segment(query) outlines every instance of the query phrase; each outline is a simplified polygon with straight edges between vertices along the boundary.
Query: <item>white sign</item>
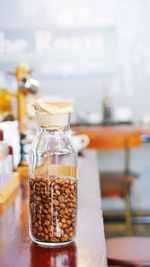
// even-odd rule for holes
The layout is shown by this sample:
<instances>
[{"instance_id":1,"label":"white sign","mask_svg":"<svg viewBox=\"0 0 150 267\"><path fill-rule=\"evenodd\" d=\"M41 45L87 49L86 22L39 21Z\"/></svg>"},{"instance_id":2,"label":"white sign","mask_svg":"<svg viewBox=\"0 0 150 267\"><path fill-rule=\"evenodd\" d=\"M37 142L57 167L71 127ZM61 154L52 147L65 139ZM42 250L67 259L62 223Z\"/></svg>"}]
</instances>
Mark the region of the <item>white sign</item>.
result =
<instances>
[{"instance_id":1,"label":"white sign","mask_svg":"<svg viewBox=\"0 0 150 267\"><path fill-rule=\"evenodd\" d=\"M89 76L112 75L116 70L116 47L115 28L96 28L68 29L70 28L63 29L55 28L57 29L33 30L12 30L0 31L0 54L1 70L11 70L22 61L27 61L36 71L41 78L46 76L60 78Z\"/></svg>"}]
</instances>

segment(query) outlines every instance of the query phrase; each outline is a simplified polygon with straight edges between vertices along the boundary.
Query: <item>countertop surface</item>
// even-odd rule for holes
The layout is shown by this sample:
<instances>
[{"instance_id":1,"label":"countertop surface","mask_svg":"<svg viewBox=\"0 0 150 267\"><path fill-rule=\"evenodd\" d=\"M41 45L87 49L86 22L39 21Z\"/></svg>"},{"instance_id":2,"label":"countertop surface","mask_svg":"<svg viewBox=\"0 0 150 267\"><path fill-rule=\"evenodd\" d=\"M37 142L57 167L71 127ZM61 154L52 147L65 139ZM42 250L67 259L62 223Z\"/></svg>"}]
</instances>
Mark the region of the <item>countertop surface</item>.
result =
<instances>
[{"instance_id":1,"label":"countertop surface","mask_svg":"<svg viewBox=\"0 0 150 267\"><path fill-rule=\"evenodd\" d=\"M79 158L78 203L77 234L74 242L66 247L56 248L42 248L32 243L28 233L28 184L26 181L22 182L21 188L17 194L3 207L1 207L0 222L0 267L80 267L103 267L107 266L106 259L105 241L103 225L103 220L101 206L101 201L99 184L98 169L96 155L94 151L87 151L89 150L83 152L84 156Z\"/></svg>"},{"instance_id":2,"label":"countertop surface","mask_svg":"<svg viewBox=\"0 0 150 267\"><path fill-rule=\"evenodd\" d=\"M132 148L137 147L141 145L141 135L144 134L144 128L138 127L140 126L128 125L122 125L112 126L108 125L106 126L85 126L73 127L72 129L74 133L79 134L85 134L89 136L90 140L90 142L88 148L92 149L101 150L108 150Z\"/></svg>"}]
</instances>

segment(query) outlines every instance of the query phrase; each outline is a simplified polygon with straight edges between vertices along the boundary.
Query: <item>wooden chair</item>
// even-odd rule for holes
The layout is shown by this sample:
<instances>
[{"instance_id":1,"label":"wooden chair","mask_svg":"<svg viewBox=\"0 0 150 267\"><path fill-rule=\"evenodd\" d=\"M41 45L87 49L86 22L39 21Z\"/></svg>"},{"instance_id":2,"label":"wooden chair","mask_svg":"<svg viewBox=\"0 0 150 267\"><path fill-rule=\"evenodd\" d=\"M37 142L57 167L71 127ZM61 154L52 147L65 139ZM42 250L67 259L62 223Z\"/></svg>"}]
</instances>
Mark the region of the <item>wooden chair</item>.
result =
<instances>
[{"instance_id":1,"label":"wooden chair","mask_svg":"<svg viewBox=\"0 0 150 267\"><path fill-rule=\"evenodd\" d=\"M131 267L146 267L150 266L150 238L146 237L117 237L119 238L115 238L107 239L106 243L107 253L107 258L109 266L117 266L122 267L126 266Z\"/></svg>"},{"instance_id":2,"label":"wooden chair","mask_svg":"<svg viewBox=\"0 0 150 267\"><path fill-rule=\"evenodd\" d=\"M137 175L131 172L129 167L130 159L130 149L137 147L141 144L140 136L141 138L141 129L132 125L123 125L121 126L92 126L94 127L86 126L74 127L73 130L78 134L87 134L90 139L90 143L88 148L95 149L100 151L105 150L109 151L118 150L124 150L124 168L123 172L119 173L110 172L100 173L101 193L103 198L107 197L120 198L125 200L125 215L128 233L132 232L131 226L132 226L131 208L130 201L130 195L131 187L137 176Z\"/></svg>"},{"instance_id":3,"label":"wooden chair","mask_svg":"<svg viewBox=\"0 0 150 267\"><path fill-rule=\"evenodd\" d=\"M132 214L131 203L130 198L131 188L137 176L138 175L133 174L115 173L100 173L101 194L102 198L104 198L108 197L111 198L119 198L124 200L125 202L125 213L124 211L125 217L127 233L130 234L128 235L132 234Z\"/></svg>"},{"instance_id":4,"label":"wooden chair","mask_svg":"<svg viewBox=\"0 0 150 267\"><path fill-rule=\"evenodd\" d=\"M103 141L105 144L105 150L124 150L124 170L121 172L101 172L100 174L101 194L102 198L107 198L105 197L114 198L119 198L124 200L125 202L125 216L127 231L128 235L132 233L132 215L130 199L131 188L134 182L138 175L130 171L130 150L140 144L140 136L141 135L137 134L137 130L133 131L121 132L116 136L113 135L112 138L111 138L107 136L103 136Z\"/></svg>"}]
</instances>

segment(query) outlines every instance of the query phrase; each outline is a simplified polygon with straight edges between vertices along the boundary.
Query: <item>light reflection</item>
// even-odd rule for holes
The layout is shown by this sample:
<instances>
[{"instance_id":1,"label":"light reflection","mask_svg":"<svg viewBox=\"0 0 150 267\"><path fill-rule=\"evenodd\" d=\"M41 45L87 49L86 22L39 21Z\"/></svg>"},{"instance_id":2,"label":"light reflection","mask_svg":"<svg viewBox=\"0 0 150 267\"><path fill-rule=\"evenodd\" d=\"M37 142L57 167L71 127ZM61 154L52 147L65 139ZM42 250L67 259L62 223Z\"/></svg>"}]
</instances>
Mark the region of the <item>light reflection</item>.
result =
<instances>
[{"instance_id":1,"label":"light reflection","mask_svg":"<svg viewBox=\"0 0 150 267\"><path fill-rule=\"evenodd\" d=\"M39 267L43 266L50 267L77 267L77 250L76 245L73 241L73 243L69 245L64 247L52 248L44 248L37 246L36 245L32 243L30 248L31 256L30 267Z\"/></svg>"}]
</instances>

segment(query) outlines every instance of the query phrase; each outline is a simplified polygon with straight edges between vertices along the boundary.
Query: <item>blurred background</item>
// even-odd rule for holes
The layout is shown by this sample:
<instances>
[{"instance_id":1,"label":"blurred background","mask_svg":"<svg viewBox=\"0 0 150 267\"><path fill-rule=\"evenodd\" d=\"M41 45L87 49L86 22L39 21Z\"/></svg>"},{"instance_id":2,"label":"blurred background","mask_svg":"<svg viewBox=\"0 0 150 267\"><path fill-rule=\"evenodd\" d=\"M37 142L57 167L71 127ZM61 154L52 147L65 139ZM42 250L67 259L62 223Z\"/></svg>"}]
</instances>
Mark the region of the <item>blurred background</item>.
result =
<instances>
[{"instance_id":1,"label":"blurred background","mask_svg":"<svg viewBox=\"0 0 150 267\"><path fill-rule=\"evenodd\" d=\"M150 20L149 15L150 4L148 0L121 1L117 0L86 1L82 0L72 1L61 1L57 0L53 3L50 1L33 1L16 0L12 1L6 0L5 2L1 1L0 22L1 27L0 32L0 60L1 64L0 77L1 86L8 87L12 90L14 89L14 82L6 76L6 71L11 70L22 61L27 61L30 66L35 69L35 77L40 80L42 92L50 94L57 94L66 97L72 96L76 98L75 105L80 111L100 111L101 97L104 85L108 87L113 93L113 101L116 109L121 106L127 106L131 109L134 120L138 121L145 115L150 115L149 98L150 67L149 48L150 44L149 29Z\"/></svg>"},{"instance_id":2,"label":"blurred background","mask_svg":"<svg viewBox=\"0 0 150 267\"><path fill-rule=\"evenodd\" d=\"M140 147L131 149L130 158L130 167L139 174L137 181L131 190L131 203L133 211L143 216L147 215L146 220L139 222L143 225L149 222L150 208L149 188L150 184L150 147L149 143L150 115L150 57L149 53L150 41L149 29L150 21L150 0L144 0L75 0L52 1L42 0L4 0L0 0L0 99L1 121L8 120L14 120L19 119L19 129L21 129L21 150L24 154L19 155L19 149L14 148L18 154L16 161L16 167L20 161L24 164L27 160L26 155L33 136L32 131L34 127L32 121L33 113L31 105L35 98L42 96L56 99L69 98L73 101L75 110L72 120L72 125L98 126L105 124L116 125L120 124L141 126L146 131L141 134L142 141ZM97 151L100 171L107 170L122 170L124 165L124 151ZM112 201L108 198L103 201L104 216L114 213L119 215L123 213L124 203L121 199ZM112 223L111 216L106 217L106 223ZM141 233L147 233L147 228L140 228ZM112 230L105 228L109 235L113 235ZM123 222L120 216L117 222ZM24 88L23 95L19 88ZM21 99L19 105L16 99ZM2 124L1 128L8 128ZM115 235L119 233L115 230Z\"/></svg>"}]
</instances>

